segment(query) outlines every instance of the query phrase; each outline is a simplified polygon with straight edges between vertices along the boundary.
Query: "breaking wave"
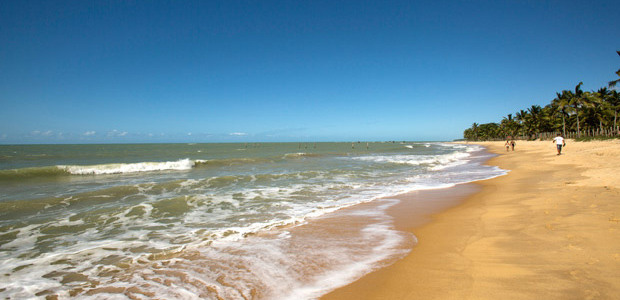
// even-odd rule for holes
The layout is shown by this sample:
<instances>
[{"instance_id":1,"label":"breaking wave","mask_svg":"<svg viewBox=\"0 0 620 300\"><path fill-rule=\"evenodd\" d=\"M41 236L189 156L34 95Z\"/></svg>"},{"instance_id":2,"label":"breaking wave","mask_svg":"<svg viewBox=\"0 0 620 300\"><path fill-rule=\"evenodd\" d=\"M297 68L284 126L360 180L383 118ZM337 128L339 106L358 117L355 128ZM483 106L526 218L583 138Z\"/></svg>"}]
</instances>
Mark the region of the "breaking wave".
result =
<instances>
[{"instance_id":1,"label":"breaking wave","mask_svg":"<svg viewBox=\"0 0 620 300\"><path fill-rule=\"evenodd\" d=\"M0 170L0 180L17 180L30 178L68 176L73 175L95 175L124 174L161 171L185 171L194 168L203 168L262 163L272 161L267 159L242 158L213 160L194 160L185 158L175 161L153 162L121 163L102 164L92 165L63 165L14 169L4 170Z\"/></svg>"},{"instance_id":2,"label":"breaking wave","mask_svg":"<svg viewBox=\"0 0 620 300\"><path fill-rule=\"evenodd\" d=\"M114 164L106 164L86 166L74 165L61 165L56 167L74 175L91 175L114 174L145 172L171 170L188 170L194 167L196 163L195 161L188 159L183 159L178 161L156 162L144 162L136 163Z\"/></svg>"}]
</instances>

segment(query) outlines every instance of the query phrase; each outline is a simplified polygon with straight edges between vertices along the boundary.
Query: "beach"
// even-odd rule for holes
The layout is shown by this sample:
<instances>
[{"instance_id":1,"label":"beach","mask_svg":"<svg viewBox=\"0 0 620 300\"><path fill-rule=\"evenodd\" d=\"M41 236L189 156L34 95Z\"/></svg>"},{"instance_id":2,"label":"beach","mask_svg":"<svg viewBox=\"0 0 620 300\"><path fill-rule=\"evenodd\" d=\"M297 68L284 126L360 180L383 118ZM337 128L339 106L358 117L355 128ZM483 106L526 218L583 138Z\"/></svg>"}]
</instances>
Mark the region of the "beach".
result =
<instances>
[{"instance_id":1,"label":"beach","mask_svg":"<svg viewBox=\"0 0 620 300\"><path fill-rule=\"evenodd\" d=\"M439 199L448 199L443 207L419 208L414 203L424 202L419 197L435 197L431 194L407 194L396 197L402 201L389 211L397 229L409 231L417 237L417 243L408 255L390 266L368 274L355 282L325 295L322 299L615 299L620 297L620 169L620 141L568 142L561 155L556 155L555 145L548 141L517 141L515 151L506 152L503 142L478 142L497 155L486 163L509 171L508 175L464 185L470 187L464 190L435 196ZM426 210L426 219L411 215Z\"/></svg>"},{"instance_id":2,"label":"beach","mask_svg":"<svg viewBox=\"0 0 620 300\"><path fill-rule=\"evenodd\" d=\"M343 143L322 143L309 146L291 143L254 145L230 144L90 145L37 145L0 147L5 166L0 171L0 197L0 246L3 262L1 271L6 280L0 282L0 296L7 298L77 298L300 299L534 299L610 299L618 295L620 244L617 240L620 214L618 176L619 141L576 143L569 140L562 156L555 155L555 145L550 142L517 142L516 151L506 152L503 143L371 143L368 147Z\"/></svg>"}]
</instances>

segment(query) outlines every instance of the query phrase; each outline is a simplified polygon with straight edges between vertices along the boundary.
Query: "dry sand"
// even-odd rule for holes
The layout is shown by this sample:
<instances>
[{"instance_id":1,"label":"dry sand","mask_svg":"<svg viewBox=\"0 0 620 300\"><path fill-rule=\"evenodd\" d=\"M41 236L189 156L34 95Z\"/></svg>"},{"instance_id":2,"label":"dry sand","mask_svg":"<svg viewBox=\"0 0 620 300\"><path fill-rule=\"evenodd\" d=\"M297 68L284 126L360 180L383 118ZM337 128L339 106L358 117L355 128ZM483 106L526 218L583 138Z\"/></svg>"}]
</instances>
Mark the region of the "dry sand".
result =
<instances>
[{"instance_id":1,"label":"dry sand","mask_svg":"<svg viewBox=\"0 0 620 300\"><path fill-rule=\"evenodd\" d=\"M510 171L508 175L479 182L481 190L454 206L431 216L432 220L424 225L418 222L412 222L407 213L407 202L414 203L415 194L401 196L403 203L392 211L397 228L410 230L418 237L418 242L409 255L390 266L369 274L357 281L326 295L321 299L620 299L620 141L588 142L578 143L568 140L562 156L557 156L554 144L549 141L517 142L515 152L506 152L502 142L480 143L499 156L487 162Z\"/></svg>"}]
</instances>

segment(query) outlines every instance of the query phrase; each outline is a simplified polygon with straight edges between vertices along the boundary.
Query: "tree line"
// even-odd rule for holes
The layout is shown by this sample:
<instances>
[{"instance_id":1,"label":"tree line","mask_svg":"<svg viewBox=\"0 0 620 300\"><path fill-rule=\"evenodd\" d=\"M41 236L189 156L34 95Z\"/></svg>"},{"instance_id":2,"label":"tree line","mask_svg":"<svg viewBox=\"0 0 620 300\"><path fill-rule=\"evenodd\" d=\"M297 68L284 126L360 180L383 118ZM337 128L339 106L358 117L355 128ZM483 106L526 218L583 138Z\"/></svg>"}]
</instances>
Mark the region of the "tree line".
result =
<instances>
[{"instance_id":1,"label":"tree line","mask_svg":"<svg viewBox=\"0 0 620 300\"><path fill-rule=\"evenodd\" d=\"M581 87L583 83L579 82L574 89L556 92L556 96L547 106L533 105L528 108L506 116L498 123L493 122L483 124L473 123L471 127L464 131L464 138L468 140L495 140L508 138L535 139L550 136L554 133L559 133L566 137L580 137L587 134L611 136L620 136L618 115L620 111L620 95L615 88L620 79L617 79L609 82L607 87L602 87L595 91L583 91ZM620 69L615 73L620 77ZM619 56L620 51L616 51Z\"/></svg>"}]
</instances>

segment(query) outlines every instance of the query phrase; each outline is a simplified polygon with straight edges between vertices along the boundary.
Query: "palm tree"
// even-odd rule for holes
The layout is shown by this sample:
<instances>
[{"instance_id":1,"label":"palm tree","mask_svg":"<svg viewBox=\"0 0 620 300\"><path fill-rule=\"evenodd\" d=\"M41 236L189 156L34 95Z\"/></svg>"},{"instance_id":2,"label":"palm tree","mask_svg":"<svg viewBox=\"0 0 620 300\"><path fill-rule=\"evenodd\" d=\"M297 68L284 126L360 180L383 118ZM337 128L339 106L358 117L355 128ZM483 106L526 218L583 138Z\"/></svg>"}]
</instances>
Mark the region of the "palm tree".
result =
<instances>
[{"instance_id":1,"label":"palm tree","mask_svg":"<svg viewBox=\"0 0 620 300\"><path fill-rule=\"evenodd\" d=\"M472 127L463 132L470 139L486 139L499 137L503 134L515 135L516 134L532 136L537 133L553 130L560 130L560 126L565 137L567 133L567 127L571 130L577 129L577 137L581 137L581 129L599 128L603 132L603 126L612 125L611 114L613 110L613 124L614 134L620 135L620 124L618 124L618 114L620 110L620 97L616 85L620 82L619 78L608 83L609 88L602 88L595 92L584 92L581 88L584 82L579 82L573 90L566 90L556 93L556 98L543 108L537 105L533 105L526 110L520 110L514 114L509 114L502 119L501 123L489 123L483 124L473 123ZM620 69L616 73L620 78ZM616 53L620 56L620 49Z\"/></svg>"},{"instance_id":2,"label":"palm tree","mask_svg":"<svg viewBox=\"0 0 620 300\"><path fill-rule=\"evenodd\" d=\"M467 128L463 133L463 137L467 140L473 140L472 130L471 128Z\"/></svg>"},{"instance_id":3,"label":"palm tree","mask_svg":"<svg viewBox=\"0 0 620 300\"><path fill-rule=\"evenodd\" d=\"M512 136L513 137L518 129L519 124L513 119L512 114L508 114L507 117L503 118L500 124L500 128L508 135Z\"/></svg>"},{"instance_id":4,"label":"palm tree","mask_svg":"<svg viewBox=\"0 0 620 300\"><path fill-rule=\"evenodd\" d=\"M528 119L528 115L527 111L523 110L521 110L515 114L515 119L518 123L521 130L527 130L525 124L527 117ZM522 133L524 133L523 131Z\"/></svg>"},{"instance_id":5,"label":"palm tree","mask_svg":"<svg viewBox=\"0 0 620 300\"><path fill-rule=\"evenodd\" d=\"M577 121L577 133L578 137L581 137L580 128L580 121L579 117L580 109L584 106L585 102L584 97L584 93L581 89L581 84L582 86L583 82L580 82L575 88L575 92L573 93L571 92L567 92L567 96L569 97L569 103L575 112L576 113Z\"/></svg>"},{"instance_id":6,"label":"palm tree","mask_svg":"<svg viewBox=\"0 0 620 300\"><path fill-rule=\"evenodd\" d=\"M501 130L499 124L495 123L486 123L478 126L479 137L483 140L490 140L495 139L501 137Z\"/></svg>"},{"instance_id":7,"label":"palm tree","mask_svg":"<svg viewBox=\"0 0 620 300\"><path fill-rule=\"evenodd\" d=\"M617 125L617 118L618 112L620 109L620 93L617 92L619 91L614 90L610 92L610 96L607 98L607 102L608 102L610 107L614 112L614 119L613 124L616 134L620 134L620 130Z\"/></svg>"},{"instance_id":8,"label":"palm tree","mask_svg":"<svg viewBox=\"0 0 620 300\"><path fill-rule=\"evenodd\" d=\"M472 125L472 131L474 139L475 140L479 139L478 138L478 126L479 124L475 122Z\"/></svg>"},{"instance_id":9,"label":"palm tree","mask_svg":"<svg viewBox=\"0 0 620 300\"><path fill-rule=\"evenodd\" d=\"M542 108L539 127L539 132L549 132L554 130L555 126L553 117L554 113L552 106L549 104Z\"/></svg>"},{"instance_id":10,"label":"palm tree","mask_svg":"<svg viewBox=\"0 0 620 300\"><path fill-rule=\"evenodd\" d=\"M531 107L527 109L527 110L529 114L529 133L530 135L534 134L538 134L540 131L542 123L543 114L541 106L537 105L532 105Z\"/></svg>"},{"instance_id":11,"label":"palm tree","mask_svg":"<svg viewBox=\"0 0 620 300\"><path fill-rule=\"evenodd\" d=\"M617 79L609 82L609 86L610 88L614 88L620 81L620 79ZM617 74L620 78L620 70L619 68L617 72L616 70L616 76ZM620 51L617 51L617 54L620 55Z\"/></svg>"},{"instance_id":12,"label":"palm tree","mask_svg":"<svg viewBox=\"0 0 620 300\"><path fill-rule=\"evenodd\" d=\"M568 109L570 109L569 100L569 96L566 92L568 91L563 91L562 93L558 93L556 92L557 97L556 98L552 100L552 108L553 106L555 112L560 114L562 119L562 126L563 136L566 137L566 124L565 119L567 115L568 117Z\"/></svg>"},{"instance_id":13,"label":"palm tree","mask_svg":"<svg viewBox=\"0 0 620 300\"><path fill-rule=\"evenodd\" d=\"M603 128L603 121L605 118L605 114L610 110L611 106L608 100L611 96L611 92L606 88L604 87L599 89L596 93L592 93L590 98L590 102L593 106L594 112L595 117L599 120L599 127L602 132Z\"/></svg>"}]
</instances>

